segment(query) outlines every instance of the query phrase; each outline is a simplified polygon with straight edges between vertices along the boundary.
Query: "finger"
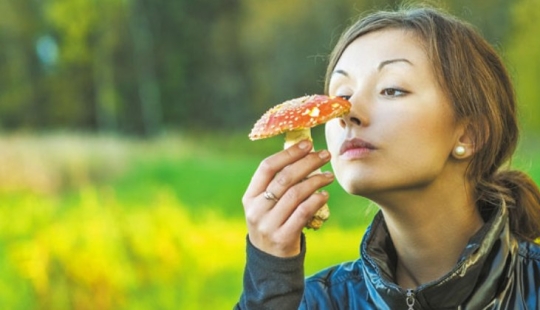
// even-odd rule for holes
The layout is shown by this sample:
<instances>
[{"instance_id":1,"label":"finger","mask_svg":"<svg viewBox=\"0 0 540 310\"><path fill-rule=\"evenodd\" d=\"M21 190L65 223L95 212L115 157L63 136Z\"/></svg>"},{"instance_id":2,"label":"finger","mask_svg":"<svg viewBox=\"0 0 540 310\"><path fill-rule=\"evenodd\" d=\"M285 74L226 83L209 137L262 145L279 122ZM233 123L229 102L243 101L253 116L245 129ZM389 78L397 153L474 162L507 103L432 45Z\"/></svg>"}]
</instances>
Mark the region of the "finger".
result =
<instances>
[{"instance_id":1,"label":"finger","mask_svg":"<svg viewBox=\"0 0 540 310\"><path fill-rule=\"evenodd\" d=\"M284 257L289 257L298 254L300 250L298 241L302 230L313 217L316 212L325 204L328 199L326 192L322 192L313 194L300 204L295 210L291 217L286 220L283 224L277 224L273 215L267 214L265 217L257 219L255 223L248 222L249 237L252 244L262 251L269 253L275 256Z\"/></svg>"},{"instance_id":2,"label":"finger","mask_svg":"<svg viewBox=\"0 0 540 310\"><path fill-rule=\"evenodd\" d=\"M326 191L322 191L313 194L310 196L296 208L289 218L283 224L281 228L283 231L288 232L292 234L299 234L307 224L313 217L318 210L323 207L325 203L327 203L329 196Z\"/></svg>"},{"instance_id":3,"label":"finger","mask_svg":"<svg viewBox=\"0 0 540 310\"><path fill-rule=\"evenodd\" d=\"M330 172L325 172L325 173L314 175L302 182L297 184L286 191L284 195L274 207L270 210L268 218L273 220L275 222L273 226L281 226L290 219L297 209L312 197L321 188L330 184L334 179L334 175ZM313 215L318 210L317 208L313 211ZM302 226L306 224L303 222Z\"/></svg>"},{"instance_id":4,"label":"finger","mask_svg":"<svg viewBox=\"0 0 540 310\"><path fill-rule=\"evenodd\" d=\"M308 140L304 140L293 146L271 156L263 160L255 172L245 193L245 196L250 197L254 197L265 191L269 184L276 174L289 165L300 159L310 152L312 148L312 143Z\"/></svg>"},{"instance_id":5,"label":"finger","mask_svg":"<svg viewBox=\"0 0 540 310\"><path fill-rule=\"evenodd\" d=\"M280 172L274 178L267 187L266 190L280 198L293 186L301 182L310 176L314 171L319 169L330 160L330 154L326 149L318 152L314 152L286 167Z\"/></svg>"}]
</instances>

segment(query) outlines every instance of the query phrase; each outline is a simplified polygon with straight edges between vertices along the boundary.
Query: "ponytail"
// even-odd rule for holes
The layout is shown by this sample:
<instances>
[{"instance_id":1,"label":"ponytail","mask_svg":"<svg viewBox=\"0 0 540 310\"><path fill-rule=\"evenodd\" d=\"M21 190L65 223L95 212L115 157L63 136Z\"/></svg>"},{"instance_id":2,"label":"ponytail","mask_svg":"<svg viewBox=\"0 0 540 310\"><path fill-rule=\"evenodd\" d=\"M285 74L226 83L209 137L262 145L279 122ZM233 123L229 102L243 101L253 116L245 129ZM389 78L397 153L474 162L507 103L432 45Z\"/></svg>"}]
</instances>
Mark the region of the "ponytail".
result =
<instances>
[{"instance_id":1,"label":"ponytail","mask_svg":"<svg viewBox=\"0 0 540 310\"><path fill-rule=\"evenodd\" d=\"M516 236L529 241L536 242L540 242L540 190L533 180L526 174L520 171L514 170L503 170L496 173L492 179L492 182L480 182L476 192L484 194L478 199L492 205L498 200L500 205L501 195L508 208L510 229ZM480 190L481 186L485 190Z\"/></svg>"}]
</instances>

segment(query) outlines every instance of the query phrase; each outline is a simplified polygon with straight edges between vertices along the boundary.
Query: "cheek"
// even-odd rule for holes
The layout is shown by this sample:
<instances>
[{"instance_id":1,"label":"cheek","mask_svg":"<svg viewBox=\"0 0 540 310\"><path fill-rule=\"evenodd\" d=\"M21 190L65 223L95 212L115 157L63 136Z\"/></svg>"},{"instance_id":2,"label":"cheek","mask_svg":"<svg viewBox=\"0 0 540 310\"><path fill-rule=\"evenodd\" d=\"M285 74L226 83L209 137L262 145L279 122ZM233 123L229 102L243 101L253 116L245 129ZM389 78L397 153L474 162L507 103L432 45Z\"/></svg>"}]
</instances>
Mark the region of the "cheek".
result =
<instances>
[{"instance_id":1,"label":"cheek","mask_svg":"<svg viewBox=\"0 0 540 310\"><path fill-rule=\"evenodd\" d=\"M331 153L333 157L337 157L340 145L340 138L343 132L343 130L339 123L339 119L333 119L326 123L325 128L325 133L327 148Z\"/></svg>"},{"instance_id":2,"label":"cheek","mask_svg":"<svg viewBox=\"0 0 540 310\"><path fill-rule=\"evenodd\" d=\"M326 123L325 130L326 141L328 149L332 155L331 162L332 168L335 174L337 182L341 185L344 190L350 193L351 191L351 185L352 183L349 176L345 173L348 170L343 168L343 163L338 160L339 150L344 139L344 131L340 124L340 119L334 119Z\"/></svg>"}]
</instances>

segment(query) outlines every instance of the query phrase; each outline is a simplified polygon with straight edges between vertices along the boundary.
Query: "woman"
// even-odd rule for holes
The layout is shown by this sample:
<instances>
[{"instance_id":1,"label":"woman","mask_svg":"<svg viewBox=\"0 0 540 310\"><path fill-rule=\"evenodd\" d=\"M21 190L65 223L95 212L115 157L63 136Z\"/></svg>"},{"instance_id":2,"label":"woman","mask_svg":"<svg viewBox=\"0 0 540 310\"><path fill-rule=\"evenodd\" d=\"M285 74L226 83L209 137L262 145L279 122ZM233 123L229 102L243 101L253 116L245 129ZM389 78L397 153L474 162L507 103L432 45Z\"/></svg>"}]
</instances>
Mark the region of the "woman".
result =
<instances>
[{"instance_id":1,"label":"woman","mask_svg":"<svg viewBox=\"0 0 540 310\"><path fill-rule=\"evenodd\" d=\"M342 96L350 100L352 108L349 114L326 124L327 149L310 154L311 144L306 141L265 159L256 171L243 199L248 228L248 256L244 279L244 291L237 309L540 309L540 247L533 242L540 236L540 193L533 181L522 172L502 169L516 148L518 136L514 92L507 72L493 48L469 25L435 9L419 8L393 12L378 12L359 20L345 32L332 53L326 77L326 92L330 95ZM332 267L304 280L303 264L306 248L302 227L329 196L317 190L333 181L334 175L328 172L305 179L309 173L331 160L337 180L347 192L369 198L380 208L361 244L361 259ZM280 197L277 201L265 198L265 191Z\"/></svg>"}]
</instances>

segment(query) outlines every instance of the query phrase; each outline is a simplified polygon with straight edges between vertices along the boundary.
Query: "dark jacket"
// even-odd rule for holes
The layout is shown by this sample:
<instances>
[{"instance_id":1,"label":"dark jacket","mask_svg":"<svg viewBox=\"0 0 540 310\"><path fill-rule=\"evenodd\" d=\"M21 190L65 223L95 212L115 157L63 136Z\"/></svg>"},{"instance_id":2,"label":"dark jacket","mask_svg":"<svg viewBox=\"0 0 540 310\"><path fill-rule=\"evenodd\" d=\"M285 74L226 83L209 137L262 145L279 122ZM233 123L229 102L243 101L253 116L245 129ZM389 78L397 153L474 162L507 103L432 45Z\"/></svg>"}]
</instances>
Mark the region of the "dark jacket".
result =
<instances>
[{"instance_id":1,"label":"dark jacket","mask_svg":"<svg viewBox=\"0 0 540 310\"><path fill-rule=\"evenodd\" d=\"M422 285L414 290L404 290L393 282L396 260L396 253L388 233L381 212L377 215L368 229L361 244L361 259L332 267L304 280L303 269L303 260L305 253L305 245L300 256L285 259L277 258L261 252L248 243L248 257L244 277L244 291L240 301L234 309L275 309L279 310L296 309L472 309L521 309L540 310L540 247L536 244L516 239L510 232L506 207L501 207L496 209L486 223L470 240L452 271L438 280Z\"/></svg>"}]
</instances>

